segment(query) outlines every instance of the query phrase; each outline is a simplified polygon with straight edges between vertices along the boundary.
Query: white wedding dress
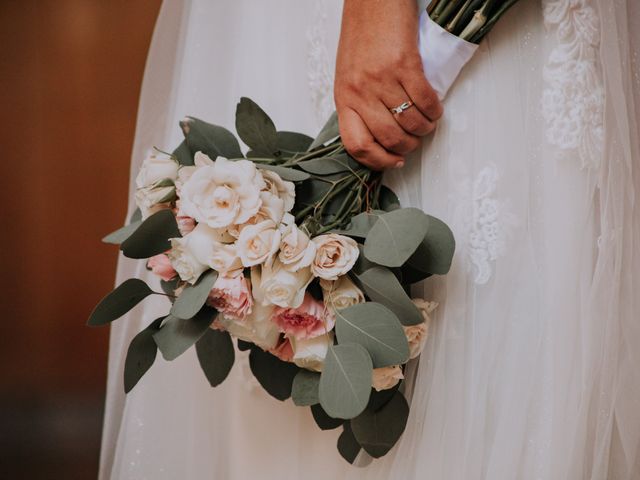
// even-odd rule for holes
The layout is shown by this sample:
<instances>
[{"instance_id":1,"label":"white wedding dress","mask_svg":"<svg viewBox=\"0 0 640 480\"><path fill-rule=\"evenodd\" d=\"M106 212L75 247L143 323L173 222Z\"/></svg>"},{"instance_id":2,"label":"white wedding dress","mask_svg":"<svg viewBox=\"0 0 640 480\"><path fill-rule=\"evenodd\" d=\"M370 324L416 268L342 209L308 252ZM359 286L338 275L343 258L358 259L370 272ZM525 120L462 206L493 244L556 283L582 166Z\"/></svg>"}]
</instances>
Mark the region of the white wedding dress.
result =
<instances>
[{"instance_id":1,"label":"white wedding dress","mask_svg":"<svg viewBox=\"0 0 640 480\"><path fill-rule=\"evenodd\" d=\"M308 410L270 398L251 378L245 356L240 353L228 380L212 390L199 368L193 349L169 364L160 357L129 396L123 394L122 373L126 349L132 336L169 308L163 299L148 300L113 325L100 479L211 479L584 480L628 480L640 478L640 207L640 147L637 114L640 110L640 7L637 0L521 0L494 29L450 91L438 129L403 169L388 176L405 205L416 205L446 221L456 233L457 251L452 271L446 277L427 280L423 294L440 303L415 377L410 418L405 434L390 454L362 469L346 464L334 448L339 431L318 431ZM189 114L233 129L235 105L241 95L253 98L271 115L279 129L315 133L332 110L332 76L341 7L340 0L169 0L162 7L152 43L143 86L133 158L132 178L149 147L172 148L182 139L177 121ZM139 262L120 259L117 282L133 276L157 283Z\"/></svg>"}]
</instances>

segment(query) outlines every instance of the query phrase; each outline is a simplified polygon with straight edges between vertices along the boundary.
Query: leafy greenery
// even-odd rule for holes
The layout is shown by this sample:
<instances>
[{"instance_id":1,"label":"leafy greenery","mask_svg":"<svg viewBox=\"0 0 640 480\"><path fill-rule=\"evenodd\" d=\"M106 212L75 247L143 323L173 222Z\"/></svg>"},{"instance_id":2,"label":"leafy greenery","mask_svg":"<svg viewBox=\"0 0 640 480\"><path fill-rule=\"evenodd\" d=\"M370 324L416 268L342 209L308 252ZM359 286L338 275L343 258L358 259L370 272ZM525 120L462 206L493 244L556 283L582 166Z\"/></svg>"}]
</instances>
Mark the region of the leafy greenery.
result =
<instances>
[{"instance_id":1,"label":"leafy greenery","mask_svg":"<svg viewBox=\"0 0 640 480\"><path fill-rule=\"evenodd\" d=\"M291 394L294 404L298 406L309 406L319 403L319 391L320 373L313 372L305 369L301 369L294 378L292 388L292 392Z\"/></svg>"},{"instance_id":2,"label":"leafy greenery","mask_svg":"<svg viewBox=\"0 0 640 480\"><path fill-rule=\"evenodd\" d=\"M320 380L319 391L320 404L330 417L348 419L356 417L365 409L368 402L371 388L373 363L370 356L362 346L354 343L346 343L329 347Z\"/></svg>"},{"instance_id":3,"label":"leafy greenery","mask_svg":"<svg viewBox=\"0 0 640 480\"><path fill-rule=\"evenodd\" d=\"M264 351L255 345L251 350L249 357L249 362L251 370L254 375L263 388L272 396L277 399L283 401L291 396L293 382L296 375L300 369L294 364L282 361L273 355Z\"/></svg>"},{"instance_id":4,"label":"leafy greenery","mask_svg":"<svg viewBox=\"0 0 640 480\"><path fill-rule=\"evenodd\" d=\"M208 328L202 336L196 343L196 351L199 364L211 386L214 387L222 383L227 377L233 365L235 358L235 353L230 333Z\"/></svg>"},{"instance_id":5,"label":"leafy greenery","mask_svg":"<svg viewBox=\"0 0 640 480\"><path fill-rule=\"evenodd\" d=\"M344 309L336 310L336 325L335 330L339 345L355 343L364 347L372 359L373 367L377 368L402 364L408 360L409 354L409 348L405 333L397 317L388 309L380 304L372 302L360 303Z\"/></svg>"},{"instance_id":6,"label":"leafy greenery","mask_svg":"<svg viewBox=\"0 0 640 480\"><path fill-rule=\"evenodd\" d=\"M217 272L213 270L209 270L202 274L195 284L191 285L186 285L179 297L177 297L171 309L171 315L181 319L188 319L194 317L205 303L209 295L218 276Z\"/></svg>"},{"instance_id":7,"label":"leafy greenery","mask_svg":"<svg viewBox=\"0 0 640 480\"><path fill-rule=\"evenodd\" d=\"M166 317L160 329L152 335L165 360L173 360L182 354L202 337L209 328L211 324L217 315L217 311L208 307L203 307L193 318L187 319L181 319L170 315Z\"/></svg>"},{"instance_id":8,"label":"leafy greenery","mask_svg":"<svg viewBox=\"0 0 640 480\"><path fill-rule=\"evenodd\" d=\"M409 413L409 407L407 402L404 397L400 392L396 392L389 402L381 408L375 411L367 408L362 414L351 420L351 426L356 442L370 455L376 459L386 454L397 442L404 431Z\"/></svg>"},{"instance_id":9,"label":"leafy greenery","mask_svg":"<svg viewBox=\"0 0 640 480\"><path fill-rule=\"evenodd\" d=\"M164 317L160 317L152 322L150 325L135 336L129 345L125 361L124 372L124 389L126 394L131 391L146 372L147 372L154 362L157 354L157 346L153 338L153 334L157 331Z\"/></svg>"},{"instance_id":10,"label":"leafy greenery","mask_svg":"<svg viewBox=\"0 0 640 480\"><path fill-rule=\"evenodd\" d=\"M185 136L185 140L190 152L201 152L208 155L212 160L219 156L231 159L243 157L239 144L233 133L222 127L208 123L193 117L187 117L185 121L179 122Z\"/></svg>"},{"instance_id":11,"label":"leafy greenery","mask_svg":"<svg viewBox=\"0 0 640 480\"><path fill-rule=\"evenodd\" d=\"M101 300L101 302L95 307L88 320L87 324L91 326L98 326L107 324L119 318L125 314L145 298L154 293L144 281L133 278L125 281Z\"/></svg>"},{"instance_id":12,"label":"leafy greenery","mask_svg":"<svg viewBox=\"0 0 640 480\"><path fill-rule=\"evenodd\" d=\"M166 251L171 247L169 239L180 237L181 235L178 228L175 216L171 210L165 209L157 212L145 219L139 227L121 244L120 248L125 256L136 259L141 259L148 258Z\"/></svg>"}]
</instances>

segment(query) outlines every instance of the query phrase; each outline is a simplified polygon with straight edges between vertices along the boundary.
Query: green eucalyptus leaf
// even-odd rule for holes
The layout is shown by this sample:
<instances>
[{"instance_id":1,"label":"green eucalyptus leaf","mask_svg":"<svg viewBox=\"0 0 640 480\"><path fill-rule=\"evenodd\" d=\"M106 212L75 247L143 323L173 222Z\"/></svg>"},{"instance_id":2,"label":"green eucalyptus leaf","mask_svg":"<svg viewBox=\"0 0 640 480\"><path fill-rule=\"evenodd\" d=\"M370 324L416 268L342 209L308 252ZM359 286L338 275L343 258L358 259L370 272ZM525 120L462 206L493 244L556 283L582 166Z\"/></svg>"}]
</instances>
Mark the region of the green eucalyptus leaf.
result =
<instances>
[{"instance_id":1,"label":"green eucalyptus leaf","mask_svg":"<svg viewBox=\"0 0 640 480\"><path fill-rule=\"evenodd\" d=\"M396 392L390 401L383 407L376 411L368 409L351 421L351 428L356 440L368 454L375 458L381 457L388 453L397 442L405 430L409 412L409 407L407 401L400 392Z\"/></svg>"},{"instance_id":2,"label":"green eucalyptus leaf","mask_svg":"<svg viewBox=\"0 0 640 480\"><path fill-rule=\"evenodd\" d=\"M320 429L324 431L328 430L332 430L337 428L344 424L344 419L337 419L330 416L326 413L320 404L315 404L310 407L314 420Z\"/></svg>"},{"instance_id":3,"label":"green eucalyptus leaf","mask_svg":"<svg viewBox=\"0 0 640 480\"><path fill-rule=\"evenodd\" d=\"M340 454L348 463L353 464L357 456L361 450L361 447L354 436L349 422L345 422L343 426L343 431L339 437L337 443L337 449Z\"/></svg>"},{"instance_id":4,"label":"green eucalyptus leaf","mask_svg":"<svg viewBox=\"0 0 640 480\"><path fill-rule=\"evenodd\" d=\"M277 143L278 138L276 129L274 123L264 111L253 101L246 97L242 97L237 106L236 113L236 131L245 144L255 153L270 155L274 153L278 150Z\"/></svg>"},{"instance_id":5,"label":"green eucalyptus leaf","mask_svg":"<svg viewBox=\"0 0 640 480\"><path fill-rule=\"evenodd\" d=\"M173 296L181 281L181 279L177 275L169 281L160 280L160 285L162 290L165 294Z\"/></svg>"},{"instance_id":6,"label":"green eucalyptus leaf","mask_svg":"<svg viewBox=\"0 0 640 480\"><path fill-rule=\"evenodd\" d=\"M187 141L185 138L180 144L172 153L172 155L180 165L185 166L194 166L194 153L190 149L187 143Z\"/></svg>"},{"instance_id":7,"label":"green eucalyptus leaf","mask_svg":"<svg viewBox=\"0 0 640 480\"><path fill-rule=\"evenodd\" d=\"M179 123L184 133L190 151L194 153L201 152L207 155L214 160L219 156L230 159L243 157L239 143L233 133L223 127L208 123L193 117L188 117Z\"/></svg>"},{"instance_id":8,"label":"green eucalyptus leaf","mask_svg":"<svg viewBox=\"0 0 640 480\"><path fill-rule=\"evenodd\" d=\"M450 269L455 249L455 239L451 230L444 222L437 218L432 216L428 216L428 229L422 241L415 251L407 261L407 265L420 272L431 274L443 275L447 273Z\"/></svg>"},{"instance_id":9,"label":"green eucalyptus leaf","mask_svg":"<svg viewBox=\"0 0 640 480\"><path fill-rule=\"evenodd\" d=\"M370 260L381 265L389 267L401 267L416 250L426 235L429 223L427 215L418 208L402 208L380 215L377 221L370 231L365 241L364 255Z\"/></svg>"},{"instance_id":10,"label":"green eucalyptus leaf","mask_svg":"<svg viewBox=\"0 0 640 480\"><path fill-rule=\"evenodd\" d=\"M271 354L262 350L258 347L252 347L249 357L249 362L251 370L258 381L267 392L276 399L283 401L291 396L293 380L300 369L295 364L283 361Z\"/></svg>"},{"instance_id":11,"label":"green eucalyptus leaf","mask_svg":"<svg viewBox=\"0 0 640 480\"><path fill-rule=\"evenodd\" d=\"M165 209L155 213L143 221L141 225L121 244L120 248L126 257L137 259L148 258L166 251L171 248L169 239L181 236L177 224L175 216L171 210Z\"/></svg>"},{"instance_id":12,"label":"green eucalyptus leaf","mask_svg":"<svg viewBox=\"0 0 640 480\"><path fill-rule=\"evenodd\" d=\"M336 112L333 112L329 119L325 124L316 138L310 146L308 150L310 151L334 139L339 136L338 116Z\"/></svg>"},{"instance_id":13,"label":"green eucalyptus leaf","mask_svg":"<svg viewBox=\"0 0 640 480\"><path fill-rule=\"evenodd\" d=\"M402 326L393 312L381 304L372 302L367 302L335 311L336 317L335 331L339 344L354 343L363 346L371 357L375 368L404 364L409 358L409 349L407 339Z\"/></svg>"},{"instance_id":14,"label":"green eucalyptus leaf","mask_svg":"<svg viewBox=\"0 0 640 480\"><path fill-rule=\"evenodd\" d=\"M369 410L376 411L382 408L393 398L395 394L399 389L402 384L402 380L394 386L388 389L384 390L377 391L372 388L371 396L367 408Z\"/></svg>"},{"instance_id":15,"label":"green eucalyptus leaf","mask_svg":"<svg viewBox=\"0 0 640 480\"><path fill-rule=\"evenodd\" d=\"M222 383L227 377L233 365L235 358L235 351L231 337L228 332L208 328L200 339L196 343L196 350L197 356L200 366L211 386L214 387Z\"/></svg>"},{"instance_id":16,"label":"green eucalyptus leaf","mask_svg":"<svg viewBox=\"0 0 640 480\"><path fill-rule=\"evenodd\" d=\"M301 133L286 131L277 131L277 149L281 151L296 152L306 152L313 141L313 138Z\"/></svg>"},{"instance_id":17,"label":"green eucalyptus leaf","mask_svg":"<svg viewBox=\"0 0 640 480\"><path fill-rule=\"evenodd\" d=\"M330 175L339 173L356 171L361 169L361 165L346 154L341 154L331 157L321 157L307 160L297 163L298 167L307 172L316 175Z\"/></svg>"},{"instance_id":18,"label":"green eucalyptus leaf","mask_svg":"<svg viewBox=\"0 0 640 480\"><path fill-rule=\"evenodd\" d=\"M330 346L328 350L320 380L319 391L320 404L327 414L334 418L350 419L359 415L366 407L370 396L373 367L371 357L362 346L354 343L347 343L339 345Z\"/></svg>"},{"instance_id":19,"label":"green eucalyptus leaf","mask_svg":"<svg viewBox=\"0 0 640 480\"><path fill-rule=\"evenodd\" d=\"M110 244L118 245L125 241L142 223L142 220L137 220L109 234L102 239L102 242Z\"/></svg>"},{"instance_id":20,"label":"green eucalyptus leaf","mask_svg":"<svg viewBox=\"0 0 640 480\"><path fill-rule=\"evenodd\" d=\"M101 302L95 307L88 320L87 324L90 326L97 326L104 325L119 318L125 314L145 298L153 293L153 292L145 282L138 279L133 278L125 281L101 300Z\"/></svg>"},{"instance_id":21,"label":"green eucalyptus leaf","mask_svg":"<svg viewBox=\"0 0 640 480\"><path fill-rule=\"evenodd\" d=\"M294 377L291 396L295 405L300 406L308 406L316 404L319 402L318 394L320 378L321 374L304 369L300 369L296 376Z\"/></svg>"},{"instance_id":22,"label":"green eucalyptus leaf","mask_svg":"<svg viewBox=\"0 0 640 480\"><path fill-rule=\"evenodd\" d=\"M379 196L379 204L381 209L388 212L401 208L400 202L396 194L390 189L386 186L382 185Z\"/></svg>"},{"instance_id":23,"label":"green eucalyptus leaf","mask_svg":"<svg viewBox=\"0 0 640 480\"><path fill-rule=\"evenodd\" d=\"M300 186L296 188L296 208L298 209L305 206L312 205L316 205L329 191L331 187L331 183L312 178L310 180L303 182Z\"/></svg>"},{"instance_id":24,"label":"green eucalyptus leaf","mask_svg":"<svg viewBox=\"0 0 640 480\"><path fill-rule=\"evenodd\" d=\"M208 307L204 307L192 319L182 319L169 315L165 320L158 332L152 335L165 360L173 360L182 354L202 337L209 328L211 324L217 315L217 311Z\"/></svg>"},{"instance_id":25,"label":"green eucalyptus leaf","mask_svg":"<svg viewBox=\"0 0 640 480\"><path fill-rule=\"evenodd\" d=\"M136 208L132 214L129 220L129 223L132 223L137 222L142 220L142 213L140 209L141 208Z\"/></svg>"},{"instance_id":26,"label":"green eucalyptus leaf","mask_svg":"<svg viewBox=\"0 0 640 480\"><path fill-rule=\"evenodd\" d=\"M373 267L360 274L356 275L367 296L373 301L382 304L394 313L402 325L408 326L422 324L424 320L419 310L411 300L393 273L385 267Z\"/></svg>"},{"instance_id":27,"label":"green eucalyptus leaf","mask_svg":"<svg viewBox=\"0 0 640 480\"><path fill-rule=\"evenodd\" d=\"M218 273L212 269L203 273L194 285L187 284L178 298L176 298L171 309L171 315L177 318L184 319L188 319L194 317L200 310L205 303L212 289L214 284L218 277Z\"/></svg>"},{"instance_id":28,"label":"green eucalyptus leaf","mask_svg":"<svg viewBox=\"0 0 640 480\"><path fill-rule=\"evenodd\" d=\"M254 347L254 344L237 338L237 342L238 350L243 351L247 351Z\"/></svg>"},{"instance_id":29,"label":"green eucalyptus leaf","mask_svg":"<svg viewBox=\"0 0 640 480\"><path fill-rule=\"evenodd\" d=\"M374 267L379 266L372 262L365 257L364 252L364 246L358 243L359 255L353 268L350 274L352 275L356 275L356 281L357 279L357 275L362 273L367 270Z\"/></svg>"},{"instance_id":30,"label":"green eucalyptus leaf","mask_svg":"<svg viewBox=\"0 0 640 480\"><path fill-rule=\"evenodd\" d=\"M278 174L283 180L295 182L300 182L306 180L310 178L309 174L305 172L291 168L284 167L280 166L256 163L256 167L260 169L269 170L274 172Z\"/></svg>"},{"instance_id":31,"label":"green eucalyptus leaf","mask_svg":"<svg viewBox=\"0 0 640 480\"><path fill-rule=\"evenodd\" d=\"M386 212L378 210L374 210L370 212L364 212L352 217L349 225L344 230L335 230L334 233L339 233L343 235L359 238L366 238L369 233L378 220L379 217Z\"/></svg>"},{"instance_id":32,"label":"green eucalyptus leaf","mask_svg":"<svg viewBox=\"0 0 640 480\"><path fill-rule=\"evenodd\" d=\"M125 361L124 372L124 387L125 393L129 393L135 386L145 373L147 372L154 362L157 354L157 346L153 339L153 335L158 329L164 317L160 317L152 322L148 327L143 330L134 337L129 345Z\"/></svg>"}]
</instances>

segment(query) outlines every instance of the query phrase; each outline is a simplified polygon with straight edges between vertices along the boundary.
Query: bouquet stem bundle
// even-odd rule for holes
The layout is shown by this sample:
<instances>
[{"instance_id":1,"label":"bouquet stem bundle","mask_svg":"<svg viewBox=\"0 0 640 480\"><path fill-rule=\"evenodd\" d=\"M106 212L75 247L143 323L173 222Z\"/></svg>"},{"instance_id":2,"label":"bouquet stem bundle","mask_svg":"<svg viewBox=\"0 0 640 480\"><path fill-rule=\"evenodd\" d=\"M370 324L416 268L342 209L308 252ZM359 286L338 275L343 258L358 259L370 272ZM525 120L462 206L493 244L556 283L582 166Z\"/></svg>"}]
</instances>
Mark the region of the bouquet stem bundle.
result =
<instances>
[{"instance_id":1,"label":"bouquet stem bundle","mask_svg":"<svg viewBox=\"0 0 640 480\"><path fill-rule=\"evenodd\" d=\"M448 31L464 40L477 44L483 39L505 12L519 0L432 0L428 7L427 12L432 20Z\"/></svg>"}]
</instances>

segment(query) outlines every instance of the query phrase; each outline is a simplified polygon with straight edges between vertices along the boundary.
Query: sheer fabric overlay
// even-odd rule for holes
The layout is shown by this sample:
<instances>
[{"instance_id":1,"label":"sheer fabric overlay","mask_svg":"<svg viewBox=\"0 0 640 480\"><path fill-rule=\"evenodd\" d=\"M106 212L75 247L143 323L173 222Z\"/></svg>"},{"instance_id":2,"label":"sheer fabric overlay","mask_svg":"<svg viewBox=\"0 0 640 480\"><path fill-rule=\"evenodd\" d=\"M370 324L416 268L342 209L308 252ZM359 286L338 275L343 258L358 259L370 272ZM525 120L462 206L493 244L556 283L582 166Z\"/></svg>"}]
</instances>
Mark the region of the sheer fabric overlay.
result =
<instances>
[{"instance_id":1,"label":"sheer fabric overlay","mask_svg":"<svg viewBox=\"0 0 640 480\"><path fill-rule=\"evenodd\" d=\"M640 8L631 0L522 0L486 39L447 96L443 121L403 170L390 173L388 180L405 205L416 205L448 222L457 237L457 253L449 276L430 279L413 293L438 302L427 346L408 378L411 413L404 437L388 456L361 469L347 465L334 450L338 431L320 432L308 410L274 400L252 382L244 354L237 352L236 364L224 385L210 389L191 350L171 363L158 357L153 367L128 397L123 394L122 371L128 342L139 330L169 309L163 299L148 300L112 326L107 402L100 479L247 479L505 479L632 479L640 476L640 303L640 220L635 193L640 189L640 129L636 120L640 105ZM253 97L274 119L278 128L316 133L332 103L331 82L341 7L340 0L290 0L217 2L188 0L164 2L154 35L143 86L132 164L132 180L147 150L155 145L166 150L180 142L178 120L188 114L232 128L235 104L241 95ZM117 283L134 275L156 284L142 263L120 258Z\"/></svg>"}]
</instances>

